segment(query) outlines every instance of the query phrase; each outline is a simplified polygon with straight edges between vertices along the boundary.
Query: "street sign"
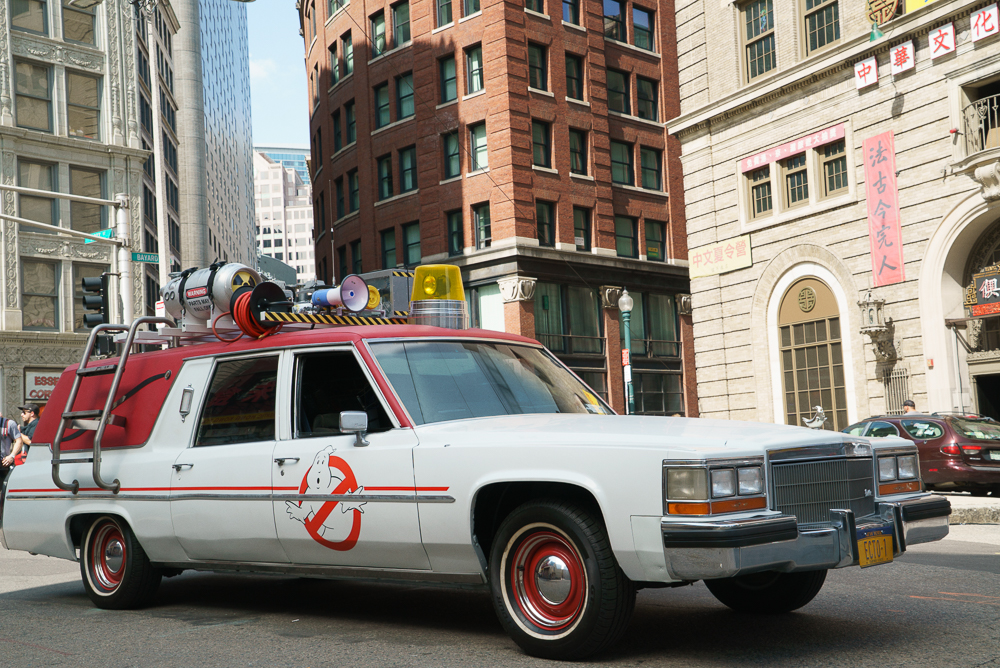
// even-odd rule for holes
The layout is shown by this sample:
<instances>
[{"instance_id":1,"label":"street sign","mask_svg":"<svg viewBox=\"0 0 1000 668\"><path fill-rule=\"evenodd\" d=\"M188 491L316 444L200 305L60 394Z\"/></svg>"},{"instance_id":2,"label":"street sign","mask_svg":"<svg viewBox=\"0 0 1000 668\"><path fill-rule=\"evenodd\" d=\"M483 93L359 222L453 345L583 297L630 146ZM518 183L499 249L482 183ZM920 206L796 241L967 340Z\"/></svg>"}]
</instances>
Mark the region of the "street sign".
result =
<instances>
[{"instance_id":1,"label":"street sign","mask_svg":"<svg viewBox=\"0 0 1000 668\"><path fill-rule=\"evenodd\" d=\"M152 263L156 264L159 263L159 257L157 253L140 253L132 252L132 262Z\"/></svg>"},{"instance_id":2,"label":"street sign","mask_svg":"<svg viewBox=\"0 0 1000 668\"><path fill-rule=\"evenodd\" d=\"M622 358L622 363L623 367L630 365L630 351L627 347L621 350Z\"/></svg>"},{"instance_id":3,"label":"street sign","mask_svg":"<svg viewBox=\"0 0 1000 668\"><path fill-rule=\"evenodd\" d=\"M93 236L96 236L104 238L109 239L115 238L115 228L109 228L95 232ZM94 243L95 241L91 239L85 239L83 243Z\"/></svg>"}]
</instances>

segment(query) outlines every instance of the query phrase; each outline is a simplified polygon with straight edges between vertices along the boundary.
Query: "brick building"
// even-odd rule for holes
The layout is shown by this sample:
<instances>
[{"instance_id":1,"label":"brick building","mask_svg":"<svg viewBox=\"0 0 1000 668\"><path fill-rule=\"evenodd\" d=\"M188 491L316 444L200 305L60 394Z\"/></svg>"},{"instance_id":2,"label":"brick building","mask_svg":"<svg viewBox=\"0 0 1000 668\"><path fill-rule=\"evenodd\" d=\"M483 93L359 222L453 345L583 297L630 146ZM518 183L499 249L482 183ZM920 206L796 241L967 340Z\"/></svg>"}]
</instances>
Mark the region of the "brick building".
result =
<instances>
[{"instance_id":1,"label":"brick building","mask_svg":"<svg viewBox=\"0 0 1000 668\"><path fill-rule=\"evenodd\" d=\"M484 0L418 0L368 3L310 0L299 5L309 81L317 276L330 282L349 274L437 261L461 266L474 325L524 334L541 340L618 409L623 409L619 299L621 287L634 296L632 357L638 412L697 415L690 319L678 312L679 296L688 291L686 238L677 141L667 136L663 121L678 114L673 2L647 0L488 2Z\"/></svg>"},{"instance_id":2,"label":"brick building","mask_svg":"<svg viewBox=\"0 0 1000 668\"><path fill-rule=\"evenodd\" d=\"M915 398L918 410L977 410L1000 418L1000 320L996 316L970 319L999 309L983 301L981 272L1000 262L1000 165L996 146L1000 146L1000 36L996 4L958 0L913 0L887 5L876 32L865 0L755 0L725 4L703 0L677 1L681 115L667 122L670 133L682 142L698 386L702 415L797 424L821 404L829 418L828 428L841 429L874 413L901 412L904 399ZM741 262L718 262L720 253L741 243L747 252Z\"/></svg>"}]
</instances>

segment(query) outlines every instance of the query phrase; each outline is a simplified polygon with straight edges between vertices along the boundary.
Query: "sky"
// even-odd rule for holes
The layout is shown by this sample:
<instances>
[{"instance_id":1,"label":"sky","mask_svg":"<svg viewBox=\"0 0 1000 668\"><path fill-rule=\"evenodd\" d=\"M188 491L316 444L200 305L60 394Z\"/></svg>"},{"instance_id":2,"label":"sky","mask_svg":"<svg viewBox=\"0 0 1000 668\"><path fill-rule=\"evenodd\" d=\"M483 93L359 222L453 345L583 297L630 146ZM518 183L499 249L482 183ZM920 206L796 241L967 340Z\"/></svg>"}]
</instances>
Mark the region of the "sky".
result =
<instances>
[{"instance_id":1,"label":"sky","mask_svg":"<svg viewBox=\"0 0 1000 668\"><path fill-rule=\"evenodd\" d=\"M303 38L299 34L298 18L294 0L259 0L247 3L250 63L252 129L254 145L287 144L309 147L309 122L307 104L307 78L305 74Z\"/></svg>"}]
</instances>

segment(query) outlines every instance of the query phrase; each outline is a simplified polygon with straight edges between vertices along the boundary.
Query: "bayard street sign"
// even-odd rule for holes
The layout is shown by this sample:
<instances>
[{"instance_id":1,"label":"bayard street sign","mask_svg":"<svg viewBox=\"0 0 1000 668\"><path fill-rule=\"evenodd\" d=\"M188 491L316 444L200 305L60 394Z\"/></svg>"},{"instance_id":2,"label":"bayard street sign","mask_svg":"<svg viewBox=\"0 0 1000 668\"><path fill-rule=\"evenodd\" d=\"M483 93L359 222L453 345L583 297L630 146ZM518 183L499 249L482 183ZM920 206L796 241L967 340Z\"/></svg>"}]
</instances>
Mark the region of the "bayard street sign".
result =
<instances>
[{"instance_id":1,"label":"bayard street sign","mask_svg":"<svg viewBox=\"0 0 1000 668\"><path fill-rule=\"evenodd\" d=\"M134 262L151 263L155 264L159 263L159 257L157 253L140 253L132 252L132 261Z\"/></svg>"}]
</instances>

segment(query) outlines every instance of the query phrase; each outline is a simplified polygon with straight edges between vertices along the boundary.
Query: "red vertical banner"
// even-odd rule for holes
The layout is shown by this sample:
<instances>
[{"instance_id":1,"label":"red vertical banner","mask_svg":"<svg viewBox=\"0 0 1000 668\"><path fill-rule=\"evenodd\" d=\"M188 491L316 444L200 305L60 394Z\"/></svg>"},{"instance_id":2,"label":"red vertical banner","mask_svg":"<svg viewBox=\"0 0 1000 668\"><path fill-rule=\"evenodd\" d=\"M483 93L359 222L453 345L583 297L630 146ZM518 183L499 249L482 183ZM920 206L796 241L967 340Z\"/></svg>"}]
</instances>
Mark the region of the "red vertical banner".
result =
<instances>
[{"instance_id":1,"label":"red vertical banner","mask_svg":"<svg viewBox=\"0 0 1000 668\"><path fill-rule=\"evenodd\" d=\"M892 130L864 140L863 146L872 266L875 287L901 282L905 280L900 223L894 147L894 136Z\"/></svg>"}]
</instances>

